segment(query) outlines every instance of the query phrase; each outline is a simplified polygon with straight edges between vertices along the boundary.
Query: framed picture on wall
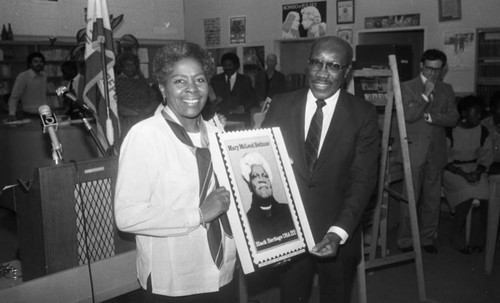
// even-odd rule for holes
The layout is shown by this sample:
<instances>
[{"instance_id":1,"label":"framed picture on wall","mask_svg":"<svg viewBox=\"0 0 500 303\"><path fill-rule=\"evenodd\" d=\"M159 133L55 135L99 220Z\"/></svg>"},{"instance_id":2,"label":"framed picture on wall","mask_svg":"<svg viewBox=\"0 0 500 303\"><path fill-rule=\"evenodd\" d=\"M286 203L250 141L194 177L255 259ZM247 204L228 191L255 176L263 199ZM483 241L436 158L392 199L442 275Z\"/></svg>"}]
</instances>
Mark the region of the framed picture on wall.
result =
<instances>
[{"instance_id":1,"label":"framed picture on wall","mask_svg":"<svg viewBox=\"0 0 500 303\"><path fill-rule=\"evenodd\" d=\"M237 16L233 17L230 17L229 21L230 25L230 44L245 44L246 42L246 16Z\"/></svg>"},{"instance_id":2,"label":"framed picture on wall","mask_svg":"<svg viewBox=\"0 0 500 303\"><path fill-rule=\"evenodd\" d=\"M337 24L347 24L354 23L354 12L355 14L354 5L354 0L337 0Z\"/></svg>"},{"instance_id":3,"label":"framed picture on wall","mask_svg":"<svg viewBox=\"0 0 500 303\"><path fill-rule=\"evenodd\" d=\"M439 10L439 20L440 22L444 21L459 20L461 19L461 0L438 0Z\"/></svg>"},{"instance_id":4,"label":"framed picture on wall","mask_svg":"<svg viewBox=\"0 0 500 303\"><path fill-rule=\"evenodd\" d=\"M209 134L210 147L213 163L213 167L220 185L231 191L231 203L227 213L244 273L248 274L270 265L306 252L315 245L292 168L279 127L244 131L222 132Z\"/></svg>"}]
</instances>

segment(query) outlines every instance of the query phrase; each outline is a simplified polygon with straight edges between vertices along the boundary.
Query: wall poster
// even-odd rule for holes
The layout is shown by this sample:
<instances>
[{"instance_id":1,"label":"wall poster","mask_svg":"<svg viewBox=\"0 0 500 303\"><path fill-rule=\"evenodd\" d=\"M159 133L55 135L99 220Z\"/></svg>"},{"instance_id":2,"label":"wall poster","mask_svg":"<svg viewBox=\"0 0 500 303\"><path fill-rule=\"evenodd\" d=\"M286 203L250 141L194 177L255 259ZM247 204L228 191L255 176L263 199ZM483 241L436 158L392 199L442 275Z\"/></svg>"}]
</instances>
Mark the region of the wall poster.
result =
<instances>
[{"instance_id":1,"label":"wall poster","mask_svg":"<svg viewBox=\"0 0 500 303\"><path fill-rule=\"evenodd\" d=\"M282 5L282 38L285 39L308 38L314 38L326 36L326 1L318 1L316 2L311 2Z\"/></svg>"},{"instance_id":2,"label":"wall poster","mask_svg":"<svg viewBox=\"0 0 500 303\"><path fill-rule=\"evenodd\" d=\"M230 44L242 44L246 43L246 17L244 16L236 16L234 17L230 17Z\"/></svg>"},{"instance_id":3,"label":"wall poster","mask_svg":"<svg viewBox=\"0 0 500 303\"><path fill-rule=\"evenodd\" d=\"M352 46L353 44L353 29L350 27L343 26L339 26L338 28L337 26L337 37L339 37L345 40L351 44Z\"/></svg>"},{"instance_id":4,"label":"wall poster","mask_svg":"<svg viewBox=\"0 0 500 303\"><path fill-rule=\"evenodd\" d=\"M475 37L476 33L474 29L457 29L455 30L448 30L444 31L443 45L442 49L447 57L447 72L445 76L446 82L453 84L454 91L458 93L470 93L475 91L474 82L475 84L475 58L476 54Z\"/></svg>"},{"instance_id":5,"label":"wall poster","mask_svg":"<svg viewBox=\"0 0 500 303\"><path fill-rule=\"evenodd\" d=\"M392 28L403 27L420 26L420 14L407 14L405 15L397 15L385 16L369 17L365 18L365 29L378 28Z\"/></svg>"},{"instance_id":6,"label":"wall poster","mask_svg":"<svg viewBox=\"0 0 500 303\"><path fill-rule=\"evenodd\" d=\"M204 26L205 42L205 46L208 47L216 47L220 46L220 18L206 18L208 19L204 19Z\"/></svg>"},{"instance_id":7,"label":"wall poster","mask_svg":"<svg viewBox=\"0 0 500 303\"><path fill-rule=\"evenodd\" d=\"M264 267L306 252L314 246L314 242L299 192L281 133L279 128L251 130L209 134L210 146L214 167L219 183L231 191L231 204L228 212L228 216L231 226L244 273L248 274Z\"/></svg>"}]
</instances>

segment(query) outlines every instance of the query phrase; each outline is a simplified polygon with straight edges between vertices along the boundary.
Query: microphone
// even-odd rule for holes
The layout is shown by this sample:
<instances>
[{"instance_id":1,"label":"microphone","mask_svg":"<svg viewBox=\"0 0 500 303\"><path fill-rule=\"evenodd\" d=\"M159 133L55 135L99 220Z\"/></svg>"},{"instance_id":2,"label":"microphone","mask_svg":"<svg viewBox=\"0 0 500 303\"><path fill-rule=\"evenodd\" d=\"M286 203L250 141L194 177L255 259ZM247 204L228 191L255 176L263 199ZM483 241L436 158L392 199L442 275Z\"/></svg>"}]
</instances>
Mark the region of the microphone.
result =
<instances>
[{"instance_id":1,"label":"microphone","mask_svg":"<svg viewBox=\"0 0 500 303\"><path fill-rule=\"evenodd\" d=\"M58 164L63 160L62 153L62 146L57 137L55 132L57 129L58 123L56 115L52 113L50 107L47 105L43 105L39 107L39 112L41 119L43 127L43 133L48 132L51 140L53 153L52 156L56 164Z\"/></svg>"},{"instance_id":2,"label":"microphone","mask_svg":"<svg viewBox=\"0 0 500 303\"><path fill-rule=\"evenodd\" d=\"M56 92L57 96L66 98L66 99L70 100L72 104L73 104L81 110L91 112L89 113L94 114L93 110L90 108L84 103L79 101L77 97L66 88L68 87L62 86L58 88L57 87Z\"/></svg>"}]
</instances>

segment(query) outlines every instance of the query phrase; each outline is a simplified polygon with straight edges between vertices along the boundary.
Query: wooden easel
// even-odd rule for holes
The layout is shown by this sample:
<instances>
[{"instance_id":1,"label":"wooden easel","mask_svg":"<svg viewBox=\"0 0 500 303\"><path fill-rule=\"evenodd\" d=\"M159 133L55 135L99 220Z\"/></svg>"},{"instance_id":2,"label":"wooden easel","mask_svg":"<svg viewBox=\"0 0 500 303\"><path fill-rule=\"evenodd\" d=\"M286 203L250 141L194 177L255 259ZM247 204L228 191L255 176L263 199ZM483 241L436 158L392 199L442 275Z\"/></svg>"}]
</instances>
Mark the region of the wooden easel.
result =
<instances>
[{"instance_id":1,"label":"wooden easel","mask_svg":"<svg viewBox=\"0 0 500 303\"><path fill-rule=\"evenodd\" d=\"M396 59L395 55L389 55L389 62L390 70L354 70L348 90L354 95L354 79L358 77L388 77L387 100L385 107L381 147L381 156L379 174L379 181L377 191L377 199L373 217L372 239L369 248L369 255L367 259L363 258L357 273L362 273L362 277L359 277L360 281L360 288L364 288L364 293L360 290L360 303L366 303L366 287L365 283L364 270L371 269L391 264L398 263L409 260L415 260L417 281L419 294L419 299L422 301L426 300L426 294L421 250L415 197L410 162L406 128L403 109L402 98ZM389 145L389 139L393 108L394 103L395 105L403 163L404 177L411 228L414 250L410 252L389 256L386 255L387 223L387 215L390 190L389 189L390 177L388 165ZM380 236L381 256L377 258L376 252ZM401 197L400 201L405 200Z\"/></svg>"}]
</instances>

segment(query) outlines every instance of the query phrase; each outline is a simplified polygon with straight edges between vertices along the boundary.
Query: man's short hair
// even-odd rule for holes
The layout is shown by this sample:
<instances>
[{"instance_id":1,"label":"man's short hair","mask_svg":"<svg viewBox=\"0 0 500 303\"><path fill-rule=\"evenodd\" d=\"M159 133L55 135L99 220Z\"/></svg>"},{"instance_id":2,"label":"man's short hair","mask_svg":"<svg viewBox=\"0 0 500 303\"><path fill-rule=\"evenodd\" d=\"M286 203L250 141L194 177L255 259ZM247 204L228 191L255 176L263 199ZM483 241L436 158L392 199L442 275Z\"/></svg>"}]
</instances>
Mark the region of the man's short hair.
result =
<instances>
[{"instance_id":1,"label":"man's short hair","mask_svg":"<svg viewBox=\"0 0 500 303\"><path fill-rule=\"evenodd\" d=\"M40 52L31 52L27 57L27 65L29 69L31 66L32 60L35 58L41 58L44 64L45 64L46 60L44 55Z\"/></svg>"},{"instance_id":2,"label":"man's short hair","mask_svg":"<svg viewBox=\"0 0 500 303\"><path fill-rule=\"evenodd\" d=\"M312 44L309 51L309 57L307 58L311 59L311 57L317 46L326 42L332 42L337 44L338 45L343 47L346 53L346 56L347 64L351 64L353 59L353 49L351 45L345 40L339 37L335 36L325 36L315 40Z\"/></svg>"},{"instance_id":3,"label":"man's short hair","mask_svg":"<svg viewBox=\"0 0 500 303\"><path fill-rule=\"evenodd\" d=\"M229 52L230 53L225 53L221 58L221 63L223 66L223 62L227 60L228 60L232 61L236 68L237 69L238 69L240 65L240 61L239 58L235 53Z\"/></svg>"},{"instance_id":4,"label":"man's short hair","mask_svg":"<svg viewBox=\"0 0 500 303\"><path fill-rule=\"evenodd\" d=\"M446 66L447 61L447 57L445 53L439 50L435 49L427 49L423 54L421 59L421 63L425 63L426 60L431 61L439 60L443 62L442 67Z\"/></svg>"},{"instance_id":5,"label":"man's short hair","mask_svg":"<svg viewBox=\"0 0 500 303\"><path fill-rule=\"evenodd\" d=\"M264 168L268 175L271 182L273 178L272 175L270 167L267 161L258 153L254 152L250 152L243 155L243 156L240 160L240 165L242 177L244 178L246 182L250 183L250 177L252 165L260 165Z\"/></svg>"}]
</instances>

